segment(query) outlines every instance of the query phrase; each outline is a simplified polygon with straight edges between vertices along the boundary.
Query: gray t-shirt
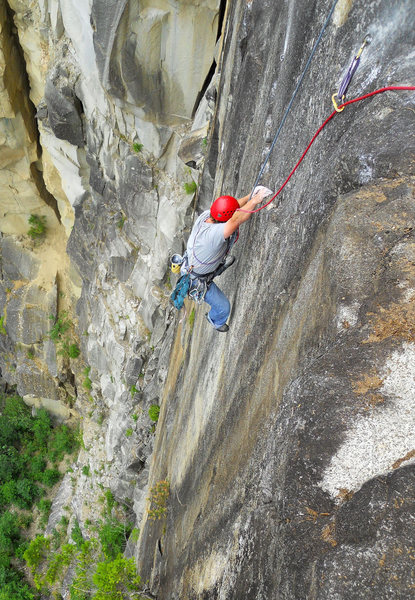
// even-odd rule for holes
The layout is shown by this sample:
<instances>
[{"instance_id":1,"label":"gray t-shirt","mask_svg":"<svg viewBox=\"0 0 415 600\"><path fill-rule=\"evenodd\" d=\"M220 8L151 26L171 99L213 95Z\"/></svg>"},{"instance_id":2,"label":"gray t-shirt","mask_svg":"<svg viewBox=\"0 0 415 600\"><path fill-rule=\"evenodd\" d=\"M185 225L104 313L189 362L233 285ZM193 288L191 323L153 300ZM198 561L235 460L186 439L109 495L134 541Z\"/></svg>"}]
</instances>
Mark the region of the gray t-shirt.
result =
<instances>
[{"instance_id":1,"label":"gray t-shirt","mask_svg":"<svg viewBox=\"0 0 415 600\"><path fill-rule=\"evenodd\" d=\"M220 264L224 259L234 241L234 235L227 239L224 238L224 231L225 223L207 223L206 221L210 216L210 211L206 210L200 215L193 226L187 245L188 265L193 268L194 272L201 275L213 272Z\"/></svg>"}]
</instances>

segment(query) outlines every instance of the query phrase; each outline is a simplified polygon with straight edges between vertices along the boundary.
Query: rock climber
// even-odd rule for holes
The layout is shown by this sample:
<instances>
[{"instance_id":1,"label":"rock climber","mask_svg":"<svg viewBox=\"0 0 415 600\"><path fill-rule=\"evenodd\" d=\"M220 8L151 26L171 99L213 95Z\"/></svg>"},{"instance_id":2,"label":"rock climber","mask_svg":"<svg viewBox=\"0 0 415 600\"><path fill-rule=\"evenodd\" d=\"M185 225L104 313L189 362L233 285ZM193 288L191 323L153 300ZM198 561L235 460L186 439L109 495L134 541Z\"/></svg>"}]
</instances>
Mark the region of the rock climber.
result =
<instances>
[{"instance_id":1,"label":"rock climber","mask_svg":"<svg viewBox=\"0 0 415 600\"><path fill-rule=\"evenodd\" d=\"M229 254L232 247L239 235L239 226L251 217L250 213L237 211L242 207L246 210L252 210L273 192L263 186L257 186L252 193L238 200L230 196L221 196L214 201L210 209L203 212L195 222L188 240L185 260L182 266L182 273L189 272L192 280L189 295L201 289L202 293L201 297L212 309L205 315L209 323L219 332L226 332L230 329L226 322L230 313L230 303L226 296L212 280L233 264L235 258Z\"/></svg>"}]
</instances>

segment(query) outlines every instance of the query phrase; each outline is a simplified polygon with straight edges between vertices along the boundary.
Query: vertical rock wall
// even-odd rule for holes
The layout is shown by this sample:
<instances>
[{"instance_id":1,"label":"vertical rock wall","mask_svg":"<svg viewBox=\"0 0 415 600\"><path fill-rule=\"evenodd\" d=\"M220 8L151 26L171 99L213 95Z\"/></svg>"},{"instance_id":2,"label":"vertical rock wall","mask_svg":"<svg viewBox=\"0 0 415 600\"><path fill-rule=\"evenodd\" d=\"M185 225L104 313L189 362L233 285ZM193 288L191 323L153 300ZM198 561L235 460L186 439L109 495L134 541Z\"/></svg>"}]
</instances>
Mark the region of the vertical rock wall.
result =
<instances>
[{"instance_id":1,"label":"vertical rock wall","mask_svg":"<svg viewBox=\"0 0 415 600\"><path fill-rule=\"evenodd\" d=\"M0 90L0 125L1 189L2 273L0 290L1 344L0 366L3 378L36 407L43 403L65 419L71 414L83 420L83 445L72 483L65 480L60 497L65 496L81 524L94 514L98 485L112 488L118 498L129 498L140 516L145 498L149 457L154 437L147 411L151 403L159 403L160 387L165 377L172 333L170 311L165 311L171 286L166 274L169 253L182 250L182 230L191 223L194 194L187 193L183 184L197 180L211 109L204 100L197 112L214 64L219 22L219 0L160 2L41 0L30 3L12 0L1 7L2 86ZM62 357L48 336L53 321L49 318L69 318L71 339L81 348L80 358ZM27 237L29 215L46 216L46 235L39 243ZM183 143L197 146L187 151L185 162L177 156ZM62 504L58 498L50 526L58 519ZM81 469L88 464L92 477L82 476ZM191 133L195 114L198 134Z\"/></svg>"},{"instance_id":2,"label":"vertical rock wall","mask_svg":"<svg viewBox=\"0 0 415 600\"><path fill-rule=\"evenodd\" d=\"M238 261L217 281L231 299L230 332L225 336L207 328L203 307L197 310L194 324L182 322L174 342L150 476L150 485L167 478L171 486L165 521L143 520L139 551L139 569L160 599L256 599L409 598L413 597L414 435L413 401L414 301L414 92L390 92L346 108L323 131L278 200L243 227L235 252ZM243 196L249 191L266 154L332 2L279 3L257 0L230 3L216 115L201 188ZM339 1L261 181L274 190L281 185L322 122L333 110L331 98L367 33L372 37L348 92L349 99L388 85L414 85L414 3L362 2ZM201 207L207 207L211 197L201 195Z\"/></svg>"}]
</instances>

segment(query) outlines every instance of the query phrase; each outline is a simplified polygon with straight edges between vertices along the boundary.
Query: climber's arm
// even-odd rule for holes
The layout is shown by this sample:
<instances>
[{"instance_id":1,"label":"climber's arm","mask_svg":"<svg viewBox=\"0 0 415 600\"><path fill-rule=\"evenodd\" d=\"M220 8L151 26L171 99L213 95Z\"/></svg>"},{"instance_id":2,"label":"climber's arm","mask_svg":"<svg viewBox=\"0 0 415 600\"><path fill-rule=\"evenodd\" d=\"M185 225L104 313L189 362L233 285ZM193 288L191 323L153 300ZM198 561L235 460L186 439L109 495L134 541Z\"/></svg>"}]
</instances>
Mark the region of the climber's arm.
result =
<instances>
[{"instance_id":1,"label":"climber's arm","mask_svg":"<svg viewBox=\"0 0 415 600\"><path fill-rule=\"evenodd\" d=\"M237 210L229 220L225 223L224 232L224 238L227 239L236 231L241 224L245 222L251 217L251 213L241 212ZM250 199L250 194L238 200L240 207L244 207L244 210L254 210L257 205L262 202L264 198L272 192L266 188L261 186L255 194Z\"/></svg>"}]
</instances>

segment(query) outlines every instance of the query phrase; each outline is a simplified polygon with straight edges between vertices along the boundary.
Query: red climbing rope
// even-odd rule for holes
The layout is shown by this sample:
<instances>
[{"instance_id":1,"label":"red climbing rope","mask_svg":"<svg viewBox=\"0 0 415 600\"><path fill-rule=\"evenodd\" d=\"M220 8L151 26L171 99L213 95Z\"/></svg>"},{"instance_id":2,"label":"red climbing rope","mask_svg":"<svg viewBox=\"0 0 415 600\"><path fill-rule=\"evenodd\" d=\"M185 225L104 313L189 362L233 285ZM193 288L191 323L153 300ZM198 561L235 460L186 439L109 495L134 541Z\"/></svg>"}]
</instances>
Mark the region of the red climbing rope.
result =
<instances>
[{"instance_id":1,"label":"red climbing rope","mask_svg":"<svg viewBox=\"0 0 415 600\"><path fill-rule=\"evenodd\" d=\"M266 207L277 197L287 184L307 153L313 143L320 133L332 118L347 105L363 100L380 93L393 90L415 90L415 86L387 86L351 100L349 100L338 106L338 109L333 112L323 123L316 132L299 160L285 181L273 197L265 204L259 208L251 211L240 208L238 211L248 213L256 213L262 210Z\"/></svg>"}]
</instances>

